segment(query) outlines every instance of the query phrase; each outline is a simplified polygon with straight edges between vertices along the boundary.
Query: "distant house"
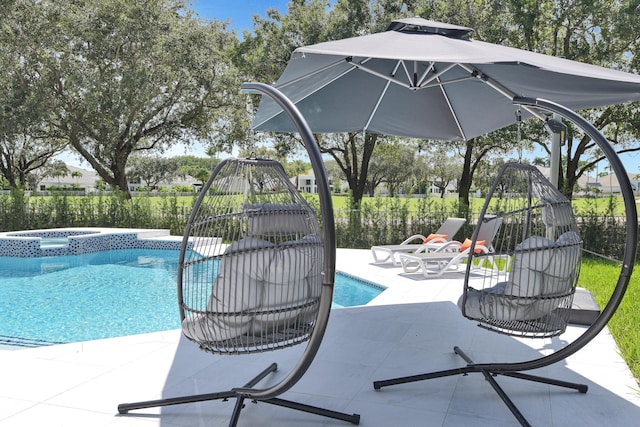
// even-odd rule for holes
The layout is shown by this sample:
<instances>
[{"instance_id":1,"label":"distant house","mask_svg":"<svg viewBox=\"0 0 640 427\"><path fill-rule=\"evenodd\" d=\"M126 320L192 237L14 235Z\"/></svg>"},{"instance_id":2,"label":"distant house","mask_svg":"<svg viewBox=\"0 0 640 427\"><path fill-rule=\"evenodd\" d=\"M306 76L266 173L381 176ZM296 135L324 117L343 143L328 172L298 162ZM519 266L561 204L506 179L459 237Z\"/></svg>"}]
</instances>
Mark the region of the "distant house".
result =
<instances>
[{"instance_id":1,"label":"distant house","mask_svg":"<svg viewBox=\"0 0 640 427\"><path fill-rule=\"evenodd\" d=\"M44 177L37 185L37 191L44 191L53 187L71 187L73 186L83 188L86 192L90 192L96 189L97 183L100 178L96 172L71 165L65 165L69 171L67 175L59 177Z\"/></svg>"},{"instance_id":2,"label":"distant house","mask_svg":"<svg viewBox=\"0 0 640 427\"><path fill-rule=\"evenodd\" d=\"M184 177L177 177L170 181L160 181L154 189L155 190L163 188L170 191L178 187L188 187L197 192L202 186L202 182L199 180L188 175ZM129 183L129 191L137 191L141 189L141 188L146 191L147 190L148 184L142 179L140 183Z\"/></svg>"},{"instance_id":3,"label":"distant house","mask_svg":"<svg viewBox=\"0 0 640 427\"><path fill-rule=\"evenodd\" d=\"M291 182L295 185L298 190L302 192L314 194L318 193L317 182L313 170L311 169L305 174L301 174L295 177L291 178ZM329 182L330 188L332 188L332 183L330 179Z\"/></svg>"},{"instance_id":4,"label":"distant house","mask_svg":"<svg viewBox=\"0 0 640 427\"><path fill-rule=\"evenodd\" d=\"M618 180L615 174L608 174L597 178L594 184L597 185L601 193L606 194L614 194L621 193L620 185ZM633 191L637 192L639 189L639 180L638 174L629 173L628 175Z\"/></svg>"},{"instance_id":5,"label":"distant house","mask_svg":"<svg viewBox=\"0 0 640 427\"><path fill-rule=\"evenodd\" d=\"M88 193L94 193L97 189L98 183L101 179L95 171L81 168L67 164L66 166L69 171L65 176L57 177L44 177L37 185L37 191L45 191L56 187L63 188L73 187L77 189L81 189ZM170 190L175 187L189 187L196 191L198 191L202 185L200 181L190 176L183 178L177 177L170 182L160 182L157 187L166 188ZM146 183L129 183L129 191L135 191L141 186L146 187Z\"/></svg>"},{"instance_id":6,"label":"distant house","mask_svg":"<svg viewBox=\"0 0 640 427\"><path fill-rule=\"evenodd\" d=\"M317 188L317 184L314 173L311 169L308 173L298 175L296 178L297 190L308 193L312 193L314 194L318 192Z\"/></svg>"},{"instance_id":7,"label":"distant house","mask_svg":"<svg viewBox=\"0 0 640 427\"><path fill-rule=\"evenodd\" d=\"M594 177L583 175L578 179L578 186L583 190L589 189L594 190L601 194L620 194L620 185L615 174L608 174L600 177ZM640 191L640 186L638 174L629 173L628 176L632 187L635 192ZM548 180L550 177L550 168L538 167L538 168Z\"/></svg>"}]
</instances>

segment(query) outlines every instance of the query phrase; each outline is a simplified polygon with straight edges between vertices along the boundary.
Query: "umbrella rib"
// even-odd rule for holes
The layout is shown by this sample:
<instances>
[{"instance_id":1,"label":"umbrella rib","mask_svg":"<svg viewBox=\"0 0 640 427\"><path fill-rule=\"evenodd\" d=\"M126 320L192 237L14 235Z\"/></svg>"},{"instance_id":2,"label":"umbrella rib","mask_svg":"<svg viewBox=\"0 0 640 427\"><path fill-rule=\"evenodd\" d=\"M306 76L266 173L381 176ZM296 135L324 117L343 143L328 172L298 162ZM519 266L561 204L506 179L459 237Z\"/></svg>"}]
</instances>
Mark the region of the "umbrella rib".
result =
<instances>
[{"instance_id":1,"label":"umbrella rib","mask_svg":"<svg viewBox=\"0 0 640 427\"><path fill-rule=\"evenodd\" d=\"M311 72L300 76L286 82L281 83L275 85L276 88L281 89L295 83L308 78L332 68L345 62L344 58L341 59L314 70ZM348 72L354 68L352 68L346 71ZM345 61L350 62L348 58Z\"/></svg>"},{"instance_id":2,"label":"umbrella rib","mask_svg":"<svg viewBox=\"0 0 640 427\"><path fill-rule=\"evenodd\" d=\"M388 89L391 82L387 81L383 90L378 98L378 99L367 121L367 122L363 128L364 131L366 131L377 112L378 108Z\"/></svg>"},{"instance_id":3,"label":"umbrella rib","mask_svg":"<svg viewBox=\"0 0 640 427\"><path fill-rule=\"evenodd\" d=\"M442 70L436 73L430 77L430 78L423 82L421 82L420 87L422 87L437 79L438 82L440 82L439 77L453 68L457 65L459 65L457 63L454 63L450 64Z\"/></svg>"},{"instance_id":4,"label":"umbrella rib","mask_svg":"<svg viewBox=\"0 0 640 427\"><path fill-rule=\"evenodd\" d=\"M464 81L476 79L476 77L472 76L465 76L467 77L462 77L445 81L440 80L434 83L433 82L429 84L420 86L420 89L426 89L435 87L439 87L455 83L464 82Z\"/></svg>"},{"instance_id":5,"label":"umbrella rib","mask_svg":"<svg viewBox=\"0 0 640 427\"><path fill-rule=\"evenodd\" d=\"M428 74L432 71L435 64L434 62L430 62L429 66L427 68L418 81L419 82L417 85L417 86L422 87L424 83L424 81Z\"/></svg>"},{"instance_id":6,"label":"umbrella rib","mask_svg":"<svg viewBox=\"0 0 640 427\"><path fill-rule=\"evenodd\" d=\"M399 60L397 64L396 65L396 72L399 65L402 65L403 70L404 70L407 81L411 82L412 80L411 76L407 68L404 60ZM409 84L409 88L411 85L412 84Z\"/></svg>"},{"instance_id":7,"label":"umbrella rib","mask_svg":"<svg viewBox=\"0 0 640 427\"><path fill-rule=\"evenodd\" d=\"M397 84L408 89L413 89L410 85L396 79L391 76L386 75L365 66L361 63L353 63L352 61L353 66L363 71L381 78L393 83Z\"/></svg>"},{"instance_id":8,"label":"umbrella rib","mask_svg":"<svg viewBox=\"0 0 640 427\"><path fill-rule=\"evenodd\" d=\"M512 101L519 95L515 93L492 78L474 66L470 64L458 64L464 69L483 82L496 91ZM528 112L539 119L544 121L546 117L538 111L526 106L521 106Z\"/></svg>"},{"instance_id":9,"label":"umbrella rib","mask_svg":"<svg viewBox=\"0 0 640 427\"><path fill-rule=\"evenodd\" d=\"M454 120L462 138L465 142L467 140L467 136L462 129L462 127L460 124L460 120L458 120L458 116L454 110L446 90L444 90L444 86L440 84L440 91L442 92L442 96L444 96L444 99L447 103L448 108L449 106L449 111ZM437 76L438 82L440 82L440 78Z\"/></svg>"}]
</instances>

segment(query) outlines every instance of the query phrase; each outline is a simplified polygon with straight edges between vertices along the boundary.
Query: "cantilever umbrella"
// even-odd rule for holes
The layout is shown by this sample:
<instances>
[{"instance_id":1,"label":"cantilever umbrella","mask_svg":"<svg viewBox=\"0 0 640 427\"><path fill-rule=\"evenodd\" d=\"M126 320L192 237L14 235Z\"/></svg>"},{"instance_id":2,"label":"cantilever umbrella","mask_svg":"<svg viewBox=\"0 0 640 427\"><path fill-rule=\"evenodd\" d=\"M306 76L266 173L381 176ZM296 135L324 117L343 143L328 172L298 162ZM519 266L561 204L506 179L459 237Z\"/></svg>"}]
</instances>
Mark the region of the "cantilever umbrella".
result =
<instances>
[{"instance_id":1,"label":"cantilever umbrella","mask_svg":"<svg viewBox=\"0 0 640 427\"><path fill-rule=\"evenodd\" d=\"M561 349L535 360L516 363L469 364L468 368L477 369L492 379L494 373L509 374L517 378L532 379L514 373L546 366L564 359L582 348L601 331L615 312L626 290L634 266L638 232L637 213L632 189L625 170L614 150L602 134L573 110L640 100L640 76L503 46L470 40L467 36L472 29L413 18L393 22L385 32L297 48L275 87L294 102L314 132L366 132L442 140L467 140L517 122L517 106L524 108L523 117L531 113L545 120L550 112L578 124L604 152L621 184L626 214L626 246L618 282L601 314L584 333ZM253 125L256 130L295 132L275 103L263 97ZM373 383L375 388L423 378L433 378L463 372L456 369ZM526 421L498 385L491 383L521 422Z\"/></svg>"},{"instance_id":2,"label":"cantilever umbrella","mask_svg":"<svg viewBox=\"0 0 640 427\"><path fill-rule=\"evenodd\" d=\"M640 76L523 50L469 39L471 29L417 18L394 21L384 32L301 47L295 50L285 70L274 86L295 103L315 133L367 131L368 132L429 139L452 140L466 140L506 126L516 122L516 108L511 99L518 97L540 98L555 102L573 110L623 103L640 99ZM253 125L255 130L290 132L295 131L286 116L273 101L264 97L261 102ZM521 115L538 114L530 108Z\"/></svg>"}]
</instances>

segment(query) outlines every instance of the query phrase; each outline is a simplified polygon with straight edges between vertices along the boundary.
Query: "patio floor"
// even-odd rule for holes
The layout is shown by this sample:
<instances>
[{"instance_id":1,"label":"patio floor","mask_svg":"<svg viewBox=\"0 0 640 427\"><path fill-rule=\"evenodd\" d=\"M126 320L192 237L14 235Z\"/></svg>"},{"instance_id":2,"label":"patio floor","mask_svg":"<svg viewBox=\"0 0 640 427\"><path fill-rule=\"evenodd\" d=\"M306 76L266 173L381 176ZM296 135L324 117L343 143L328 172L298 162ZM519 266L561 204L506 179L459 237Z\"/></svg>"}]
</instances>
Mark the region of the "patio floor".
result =
<instances>
[{"instance_id":1,"label":"patio floor","mask_svg":"<svg viewBox=\"0 0 640 427\"><path fill-rule=\"evenodd\" d=\"M283 398L345 412L361 414L361 426L510 426L519 424L481 374L461 375L393 386L374 392L371 381L465 366L464 361L451 350L457 344L476 361L521 361L552 350L580 335L586 328L572 325L561 338L542 340L522 340L487 332L462 317L455 303L461 291L461 273L450 273L438 279L425 280L420 276L398 275L400 269L373 265L370 251L339 249L337 269L389 287L369 306L334 310L320 350L306 375ZM173 331L31 349L0 351L0 426L143 426L227 426L235 401L216 401L140 410L118 416L117 405L121 403L219 391L242 385L273 361L281 368L263 381L264 386L283 377L299 359L305 345L275 352L242 356L216 356L205 353ZM590 388L586 393L500 376L496 378L531 424L539 426L636 426L640 417L640 396L637 385L606 329L583 349L562 362L532 373L585 384ZM246 402L238 426L344 426L351 424L268 404Z\"/></svg>"}]
</instances>

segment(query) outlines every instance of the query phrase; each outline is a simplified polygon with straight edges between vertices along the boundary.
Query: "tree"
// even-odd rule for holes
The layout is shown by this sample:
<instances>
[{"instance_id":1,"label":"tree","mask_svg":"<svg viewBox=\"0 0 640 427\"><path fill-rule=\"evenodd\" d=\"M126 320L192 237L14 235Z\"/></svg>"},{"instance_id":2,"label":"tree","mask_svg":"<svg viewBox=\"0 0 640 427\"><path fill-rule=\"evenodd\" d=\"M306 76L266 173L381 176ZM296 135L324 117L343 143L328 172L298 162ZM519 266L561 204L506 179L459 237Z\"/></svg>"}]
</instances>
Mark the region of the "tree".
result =
<instances>
[{"instance_id":1,"label":"tree","mask_svg":"<svg viewBox=\"0 0 640 427\"><path fill-rule=\"evenodd\" d=\"M374 134L349 133L345 134L334 134L316 135L321 152L330 156L334 160L346 179L351 193L351 209L356 210L360 208L361 202L366 190L368 172L370 160L377 141L380 135Z\"/></svg>"},{"instance_id":2,"label":"tree","mask_svg":"<svg viewBox=\"0 0 640 427\"><path fill-rule=\"evenodd\" d=\"M200 181L203 187L205 185L211 174L211 171L208 170L204 168L200 168L196 170L195 170L191 176L192 176Z\"/></svg>"},{"instance_id":3,"label":"tree","mask_svg":"<svg viewBox=\"0 0 640 427\"><path fill-rule=\"evenodd\" d=\"M514 30L509 34L515 44L540 52L621 70L636 72L640 69L640 3L636 0L616 2L597 0L586 2L569 2L548 0L535 4L526 0L510 0ZM620 154L640 150L637 141L640 136L640 103L636 102L625 106L613 106L580 112L597 128L601 129ZM570 127L568 140L564 147L564 168L559 171L558 182L560 188L570 199L579 179L604 158L594 142L587 136ZM549 141L541 141L541 146L549 152Z\"/></svg>"},{"instance_id":4,"label":"tree","mask_svg":"<svg viewBox=\"0 0 640 427\"><path fill-rule=\"evenodd\" d=\"M396 195L400 185L407 182L415 174L415 150L405 142L397 139L390 140L392 141L376 144L369 166L368 181L367 185L370 196L374 196L375 189L380 183L385 183L390 196L392 197Z\"/></svg>"},{"instance_id":5,"label":"tree","mask_svg":"<svg viewBox=\"0 0 640 427\"><path fill-rule=\"evenodd\" d=\"M555 0L532 1L528 0L510 0L505 2L492 0L480 0L472 2L465 0L435 0L413 1L378 0L373 9L381 9L386 13L399 13L405 16L419 15L425 18L462 25L474 28L473 38L489 42L503 44L534 51L628 71L637 71L640 67L640 4L636 1L609 2L604 0L570 2ZM640 150L636 142L640 136L640 102L625 106L616 106L581 112L587 119L604 132L620 153ZM588 137L577 133L573 139L570 128L570 140L564 147L566 161L558 179L560 188L570 197L577 181L592 166L603 159L596 146ZM486 150L478 145L478 141L467 141L458 145L465 161L459 185L461 207L468 206L468 192L471 187L476 161L481 160ZM550 137L540 134L536 141L548 154L550 150ZM504 151L510 151L515 147L505 138L500 145Z\"/></svg>"},{"instance_id":6,"label":"tree","mask_svg":"<svg viewBox=\"0 0 640 427\"><path fill-rule=\"evenodd\" d=\"M48 176L57 179L60 184L60 178L67 176L69 173L69 169L63 161L59 160L56 160L49 163L46 168L45 176Z\"/></svg>"},{"instance_id":7,"label":"tree","mask_svg":"<svg viewBox=\"0 0 640 427\"><path fill-rule=\"evenodd\" d=\"M301 46L336 39L360 35L372 32L374 24L368 2L357 0L337 0L331 9L331 3L325 0L312 0L308 1L292 0L288 5L288 15L282 15L276 10L267 11L267 18L254 17L254 34L244 33L244 39L234 57L234 62L250 80L273 82L281 75L294 49ZM351 192L353 209L359 209L366 187L369 162L379 135L344 134L320 135L316 136L322 153L327 154L335 161L343 173ZM301 147L300 140L295 137L287 135L268 135L269 141L275 144L280 155L286 155ZM254 109L259 104L255 98L252 102Z\"/></svg>"},{"instance_id":8,"label":"tree","mask_svg":"<svg viewBox=\"0 0 640 427\"><path fill-rule=\"evenodd\" d=\"M470 194L473 183L473 178L484 160L490 156L501 155L507 155L513 152L514 148L518 146L531 146L531 138L535 139L538 134L532 130L531 132L524 130L518 131L518 125L516 124L490 133L482 136L458 143L448 144L449 147L455 146L463 160L462 170L458 184L459 209L461 215L468 211L470 204ZM533 129L537 129L535 122L529 122L526 124L533 127Z\"/></svg>"},{"instance_id":9,"label":"tree","mask_svg":"<svg viewBox=\"0 0 640 427\"><path fill-rule=\"evenodd\" d=\"M627 70L640 69L640 10L637 0L610 3L600 0L584 2L513 0L502 1L492 0L420 0L414 1L378 0L371 2L352 0L337 1L332 10L325 1L306 1L290 1L288 16L271 10L266 19L256 18L254 22L255 37L247 34L234 59L248 76L273 83L282 72L293 49L301 45L359 35L384 29L392 18L414 16L468 26L474 29L473 37L479 40L511 46ZM538 131L535 138L519 141L513 128L454 144L464 161L459 183L460 209L466 212L469 206L469 194L478 165L488 153L511 153L520 142L528 144L534 140L549 152L550 138ZM343 171L351 189L355 208L359 207L363 182L367 182L369 152L381 139L376 136L373 146L361 143L356 135L319 138L322 150L336 160ZM640 137L640 109L635 105L596 110L592 121L623 151L640 150L639 146L630 145ZM565 146L567 162L558 182L569 196L575 182L591 164L580 157L588 156L595 162L601 160L593 142L579 134L578 139ZM289 139L278 136L274 140L286 147Z\"/></svg>"},{"instance_id":10,"label":"tree","mask_svg":"<svg viewBox=\"0 0 640 427\"><path fill-rule=\"evenodd\" d=\"M169 181L177 176L179 167L178 162L173 158L167 158L156 156L151 157L132 157L128 171L129 175L139 178L141 182L145 183L146 187L153 189L157 187L160 182L165 181Z\"/></svg>"},{"instance_id":11,"label":"tree","mask_svg":"<svg viewBox=\"0 0 640 427\"><path fill-rule=\"evenodd\" d=\"M304 173L307 173L311 168L311 164L300 159L296 159L292 161L288 161L285 155L280 154L276 149L263 146L253 147L250 149L244 149L239 152L239 157L269 159L279 161L288 177L292 178Z\"/></svg>"},{"instance_id":12,"label":"tree","mask_svg":"<svg viewBox=\"0 0 640 427\"><path fill-rule=\"evenodd\" d=\"M550 159L548 158L539 157L535 157L532 162L533 165L544 167L550 167Z\"/></svg>"},{"instance_id":13,"label":"tree","mask_svg":"<svg viewBox=\"0 0 640 427\"><path fill-rule=\"evenodd\" d=\"M325 169L329 180L332 184L334 192L342 193L343 191L342 183L344 179L344 174L337 164L335 160L326 160L324 163Z\"/></svg>"},{"instance_id":14,"label":"tree","mask_svg":"<svg viewBox=\"0 0 640 427\"><path fill-rule=\"evenodd\" d=\"M189 156L178 156L174 158L178 166L177 175L183 178L190 176L200 181L204 186L215 167L219 162L218 158L211 157L207 158L203 157Z\"/></svg>"},{"instance_id":15,"label":"tree","mask_svg":"<svg viewBox=\"0 0 640 427\"><path fill-rule=\"evenodd\" d=\"M196 19L181 0L151 0L143 2L132 2L125 0L59 0L53 1L17 0L38 13L49 23L46 32L31 43L40 50L38 63L52 98L50 123L93 168L106 183L128 194L126 168L129 157L135 153L160 152L177 142L206 141L213 138L212 125L226 126L240 99L237 95L239 84L237 76L226 56L237 40L218 22L206 22Z\"/></svg>"},{"instance_id":16,"label":"tree","mask_svg":"<svg viewBox=\"0 0 640 427\"><path fill-rule=\"evenodd\" d=\"M6 135L0 142L0 173L7 181L8 185L12 188L27 186L29 174L47 165L55 155L63 150L63 146L56 141L52 143L37 138L33 138L25 134L20 135L14 134L10 136Z\"/></svg>"},{"instance_id":17,"label":"tree","mask_svg":"<svg viewBox=\"0 0 640 427\"><path fill-rule=\"evenodd\" d=\"M54 160L48 162L41 167L33 170L26 176L26 181L31 189L36 189L38 183L44 178L49 177L56 178L60 184L60 178L69 175L69 169L63 161L59 160Z\"/></svg>"},{"instance_id":18,"label":"tree","mask_svg":"<svg viewBox=\"0 0 640 427\"><path fill-rule=\"evenodd\" d=\"M447 189L451 183L459 179L461 172L461 162L454 157L447 154L446 151L436 149L429 154L429 172L431 181L436 188L438 188L441 198L444 198Z\"/></svg>"},{"instance_id":19,"label":"tree","mask_svg":"<svg viewBox=\"0 0 640 427\"><path fill-rule=\"evenodd\" d=\"M0 115L0 173L6 180L9 186L13 188L27 186L28 175L45 166L50 159L65 148L66 140L47 124L52 113L48 108L52 101L42 74L40 61L41 53L38 43L50 24L40 15L34 12L33 2L16 0L4 3L0 13L0 83L0 104L2 113Z\"/></svg>"},{"instance_id":20,"label":"tree","mask_svg":"<svg viewBox=\"0 0 640 427\"><path fill-rule=\"evenodd\" d=\"M308 172L312 167L310 163L299 159L296 159L290 162L286 162L283 166L288 177L294 177Z\"/></svg>"},{"instance_id":21,"label":"tree","mask_svg":"<svg viewBox=\"0 0 640 427\"><path fill-rule=\"evenodd\" d=\"M71 173L71 177L76 179L76 185L78 182L78 180L84 175L79 171L74 171Z\"/></svg>"}]
</instances>

